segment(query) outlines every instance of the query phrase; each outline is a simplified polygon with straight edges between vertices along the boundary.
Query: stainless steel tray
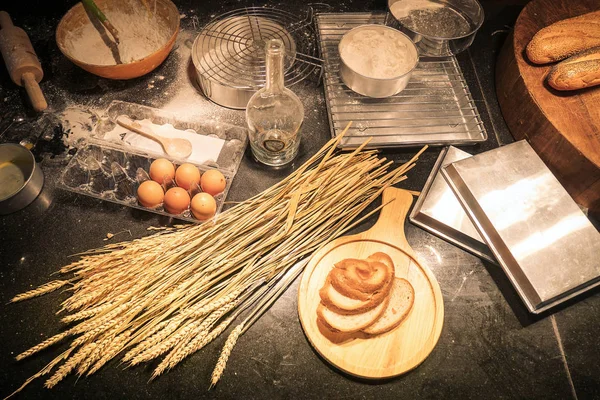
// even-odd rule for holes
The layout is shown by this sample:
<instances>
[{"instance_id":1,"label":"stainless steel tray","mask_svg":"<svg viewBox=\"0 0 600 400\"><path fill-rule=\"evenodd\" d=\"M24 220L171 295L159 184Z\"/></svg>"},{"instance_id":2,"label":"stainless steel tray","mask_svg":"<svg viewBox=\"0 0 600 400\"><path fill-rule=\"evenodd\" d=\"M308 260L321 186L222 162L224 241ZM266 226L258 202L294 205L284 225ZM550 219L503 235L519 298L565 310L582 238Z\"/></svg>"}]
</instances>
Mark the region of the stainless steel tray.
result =
<instances>
[{"instance_id":1,"label":"stainless steel tray","mask_svg":"<svg viewBox=\"0 0 600 400\"><path fill-rule=\"evenodd\" d=\"M600 284L600 234L594 227L527 142L521 141L450 164L442 169L442 173L482 237L488 245L531 313L539 313Z\"/></svg>"},{"instance_id":2,"label":"stainless steel tray","mask_svg":"<svg viewBox=\"0 0 600 400\"><path fill-rule=\"evenodd\" d=\"M440 173L441 168L451 163L470 157L470 154L450 145L442 150L409 217L412 223L453 244L483 259L496 264L497 262L489 248L479 234L462 207L460 203Z\"/></svg>"},{"instance_id":3,"label":"stainless steel tray","mask_svg":"<svg viewBox=\"0 0 600 400\"><path fill-rule=\"evenodd\" d=\"M370 13L321 14L316 17L321 54L324 61L324 88L332 136L338 136L350 120L355 122L339 146L345 148L358 147L368 136L373 138L369 146L373 148L414 146L423 144L436 145L461 144L472 144L487 140L487 134L470 92L455 57L425 58L421 59L406 88L397 95L382 99L368 98L353 92L343 84L339 76L339 59L338 44L344 34L352 28L365 24L385 24L386 13Z\"/></svg>"}]
</instances>

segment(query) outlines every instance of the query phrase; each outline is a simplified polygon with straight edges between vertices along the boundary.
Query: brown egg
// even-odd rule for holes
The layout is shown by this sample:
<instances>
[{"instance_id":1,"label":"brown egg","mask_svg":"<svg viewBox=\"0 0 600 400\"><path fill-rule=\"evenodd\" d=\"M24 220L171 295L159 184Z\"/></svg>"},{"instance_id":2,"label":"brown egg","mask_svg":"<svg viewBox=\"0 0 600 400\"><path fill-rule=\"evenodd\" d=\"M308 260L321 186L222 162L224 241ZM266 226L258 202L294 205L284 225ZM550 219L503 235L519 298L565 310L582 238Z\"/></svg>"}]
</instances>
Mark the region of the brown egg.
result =
<instances>
[{"instance_id":1,"label":"brown egg","mask_svg":"<svg viewBox=\"0 0 600 400\"><path fill-rule=\"evenodd\" d=\"M213 196L223 192L226 186L226 180L224 175L220 171L216 170L209 170L202 175L201 180L201 187L203 191Z\"/></svg>"},{"instance_id":2,"label":"brown egg","mask_svg":"<svg viewBox=\"0 0 600 400\"><path fill-rule=\"evenodd\" d=\"M197 167L193 165L188 163L184 163L178 167L175 173L175 180L178 186L187 190L193 187L194 184L200 184L201 176L200 172Z\"/></svg>"},{"instance_id":3,"label":"brown egg","mask_svg":"<svg viewBox=\"0 0 600 400\"><path fill-rule=\"evenodd\" d=\"M164 197L164 207L166 211L172 214L181 214L189 207L190 203L190 198L188 193L185 189L178 187L174 187L167 191Z\"/></svg>"},{"instance_id":4,"label":"brown egg","mask_svg":"<svg viewBox=\"0 0 600 400\"><path fill-rule=\"evenodd\" d=\"M210 194L206 193L198 193L193 197L190 208L194 217L200 220L206 220L210 218L215 215L217 206L214 198Z\"/></svg>"},{"instance_id":5,"label":"brown egg","mask_svg":"<svg viewBox=\"0 0 600 400\"><path fill-rule=\"evenodd\" d=\"M162 203L165 195L162 186L156 182L152 180L147 180L142 183L138 188L137 193L138 199L140 204L145 207L154 208Z\"/></svg>"},{"instance_id":6,"label":"brown egg","mask_svg":"<svg viewBox=\"0 0 600 400\"><path fill-rule=\"evenodd\" d=\"M154 181L160 184L164 183L165 179L171 179L171 180L175 178L175 168L173 164L169 160L162 158L153 161L150 167L149 172L150 178Z\"/></svg>"}]
</instances>

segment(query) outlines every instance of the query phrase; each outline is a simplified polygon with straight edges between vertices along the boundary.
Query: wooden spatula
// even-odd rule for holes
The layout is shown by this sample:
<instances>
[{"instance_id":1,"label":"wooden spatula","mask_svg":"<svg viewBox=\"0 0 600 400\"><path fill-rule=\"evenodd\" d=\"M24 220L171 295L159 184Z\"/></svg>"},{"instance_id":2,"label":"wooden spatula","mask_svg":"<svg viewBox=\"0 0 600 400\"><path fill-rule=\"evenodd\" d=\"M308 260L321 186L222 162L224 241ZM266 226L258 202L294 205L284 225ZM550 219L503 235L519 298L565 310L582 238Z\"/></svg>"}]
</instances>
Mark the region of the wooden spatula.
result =
<instances>
[{"instance_id":1,"label":"wooden spatula","mask_svg":"<svg viewBox=\"0 0 600 400\"><path fill-rule=\"evenodd\" d=\"M186 139L176 138L168 138L151 133L143 130L140 124L124 116L120 116L116 119L118 124L132 131L156 141L160 143L167 154L172 157L177 158L186 158L190 156L192 152L192 145L190 141Z\"/></svg>"}]
</instances>

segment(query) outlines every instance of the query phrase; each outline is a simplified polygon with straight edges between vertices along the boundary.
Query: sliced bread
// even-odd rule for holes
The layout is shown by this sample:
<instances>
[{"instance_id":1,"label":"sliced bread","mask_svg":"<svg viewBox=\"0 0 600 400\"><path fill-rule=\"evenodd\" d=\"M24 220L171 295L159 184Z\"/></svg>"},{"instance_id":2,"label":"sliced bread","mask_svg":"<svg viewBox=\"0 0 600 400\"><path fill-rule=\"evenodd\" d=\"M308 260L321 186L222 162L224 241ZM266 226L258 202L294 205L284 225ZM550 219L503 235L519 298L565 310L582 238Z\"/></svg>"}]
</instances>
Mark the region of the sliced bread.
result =
<instances>
[{"instance_id":1,"label":"sliced bread","mask_svg":"<svg viewBox=\"0 0 600 400\"><path fill-rule=\"evenodd\" d=\"M373 323L361 331L371 335L378 335L392 330L405 320L413 306L414 302L415 294L414 290L410 282L402 278L395 278L389 296L389 300L385 309L381 316Z\"/></svg>"},{"instance_id":2,"label":"sliced bread","mask_svg":"<svg viewBox=\"0 0 600 400\"><path fill-rule=\"evenodd\" d=\"M317 316L322 322L333 330L346 333L351 333L360 331L369 326L379 318L386 309L389 300L389 296L376 307L362 313L346 315L337 313L329 309L322 303L320 303L317 309Z\"/></svg>"},{"instance_id":3,"label":"sliced bread","mask_svg":"<svg viewBox=\"0 0 600 400\"><path fill-rule=\"evenodd\" d=\"M389 255L385 253L381 252L377 252L367 257L367 261L371 262L372 261L380 262L392 269L395 269L393 261Z\"/></svg>"},{"instance_id":4,"label":"sliced bread","mask_svg":"<svg viewBox=\"0 0 600 400\"><path fill-rule=\"evenodd\" d=\"M359 300L365 301L370 300L375 293L382 291L387 295L391 286L391 281L394 279L395 271L393 263L389 257L383 253L375 253L365 260L347 259L335 264L334 268L329 275L333 287L344 296Z\"/></svg>"},{"instance_id":5,"label":"sliced bread","mask_svg":"<svg viewBox=\"0 0 600 400\"><path fill-rule=\"evenodd\" d=\"M361 313L377 306L386 298L387 292L383 290L373 294L366 300L362 300L356 299L346 296L335 289L328 278L324 286L320 289L319 293L322 303L331 310L341 314L352 314Z\"/></svg>"}]
</instances>

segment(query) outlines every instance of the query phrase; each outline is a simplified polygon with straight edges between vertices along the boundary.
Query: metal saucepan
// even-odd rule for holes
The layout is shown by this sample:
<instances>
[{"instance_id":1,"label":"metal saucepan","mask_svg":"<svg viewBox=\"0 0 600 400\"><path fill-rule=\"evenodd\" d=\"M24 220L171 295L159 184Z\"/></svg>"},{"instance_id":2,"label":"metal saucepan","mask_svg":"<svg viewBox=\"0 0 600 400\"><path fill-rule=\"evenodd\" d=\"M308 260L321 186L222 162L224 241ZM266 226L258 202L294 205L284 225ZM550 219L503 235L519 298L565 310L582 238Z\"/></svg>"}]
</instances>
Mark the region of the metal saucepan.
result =
<instances>
[{"instance_id":1,"label":"metal saucepan","mask_svg":"<svg viewBox=\"0 0 600 400\"><path fill-rule=\"evenodd\" d=\"M471 45L477 31L481 26L484 20L484 12L478 0L388 0L388 7L392 17L391 25L408 35L416 44L421 56L442 57L460 53Z\"/></svg>"},{"instance_id":2,"label":"metal saucepan","mask_svg":"<svg viewBox=\"0 0 600 400\"><path fill-rule=\"evenodd\" d=\"M10 144L0 144L0 215L5 215L19 210L25 207L35 200L41 191L44 183L44 177L41 169L35 161L34 155L27 149L21 145L9 143Z\"/></svg>"},{"instance_id":3,"label":"metal saucepan","mask_svg":"<svg viewBox=\"0 0 600 400\"><path fill-rule=\"evenodd\" d=\"M419 57L417 49L409 37L395 29L383 25L373 24L368 24L354 28L346 33L342 38L338 46L338 50L340 55L340 65L339 69L341 79L349 88L355 92L368 97L381 98L392 96L402 91L408 83L412 74L418 63ZM357 32L363 30L376 30L380 31L385 30L390 31L407 45L409 51L414 58L414 62L411 66L410 70L402 75L390 78L376 78L363 75L352 69L344 59L342 50Z\"/></svg>"}]
</instances>

